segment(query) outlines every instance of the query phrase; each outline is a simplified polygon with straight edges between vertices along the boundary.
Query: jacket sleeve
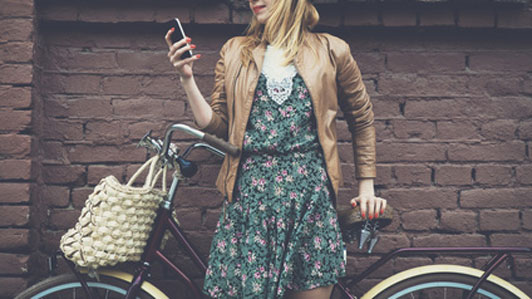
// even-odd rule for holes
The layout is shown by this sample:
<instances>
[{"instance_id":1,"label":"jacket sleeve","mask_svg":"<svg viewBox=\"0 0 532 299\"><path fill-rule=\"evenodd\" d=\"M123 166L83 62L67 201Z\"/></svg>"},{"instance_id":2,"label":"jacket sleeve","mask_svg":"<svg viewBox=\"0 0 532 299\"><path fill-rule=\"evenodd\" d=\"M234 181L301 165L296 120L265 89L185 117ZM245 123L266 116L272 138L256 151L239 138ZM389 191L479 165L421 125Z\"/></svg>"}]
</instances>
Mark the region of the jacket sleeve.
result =
<instances>
[{"instance_id":1,"label":"jacket sleeve","mask_svg":"<svg viewBox=\"0 0 532 299\"><path fill-rule=\"evenodd\" d=\"M212 117L209 123L204 127L199 129L205 132L213 134L220 138L227 140L228 134L228 121L227 102L225 84L225 54L231 40L230 40L225 43L220 51L220 57L215 66L214 87L211 96L210 106L213 111ZM194 121L195 125L199 127L195 120Z\"/></svg>"},{"instance_id":2,"label":"jacket sleeve","mask_svg":"<svg viewBox=\"0 0 532 299\"><path fill-rule=\"evenodd\" d=\"M375 129L373 125L374 120L374 116L370 99L362 79L361 73L356 62L351 54L350 47L346 42L341 41L340 53L338 53L337 73L338 95L339 105L343 113L349 129L352 135L352 139L354 155L356 166L356 178L376 178L376 142Z\"/></svg>"}]
</instances>

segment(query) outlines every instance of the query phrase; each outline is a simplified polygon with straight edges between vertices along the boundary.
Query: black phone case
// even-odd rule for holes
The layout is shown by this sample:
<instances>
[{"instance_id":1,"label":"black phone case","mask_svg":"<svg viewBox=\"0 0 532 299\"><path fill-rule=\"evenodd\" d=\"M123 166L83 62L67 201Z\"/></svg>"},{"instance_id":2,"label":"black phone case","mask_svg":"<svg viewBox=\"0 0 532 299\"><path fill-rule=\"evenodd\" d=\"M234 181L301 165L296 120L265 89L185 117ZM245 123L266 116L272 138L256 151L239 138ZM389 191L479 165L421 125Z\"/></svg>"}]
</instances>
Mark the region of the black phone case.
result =
<instances>
[{"instance_id":1,"label":"black phone case","mask_svg":"<svg viewBox=\"0 0 532 299\"><path fill-rule=\"evenodd\" d=\"M175 29L170 36L172 43L175 43L185 38L185 34L183 28L181 24L177 18L176 18L171 21L171 26L169 27L174 27ZM181 55L181 59L184 59L189 58L193 56L192 50L188 50Z\"/></svg>"}]
</instances>

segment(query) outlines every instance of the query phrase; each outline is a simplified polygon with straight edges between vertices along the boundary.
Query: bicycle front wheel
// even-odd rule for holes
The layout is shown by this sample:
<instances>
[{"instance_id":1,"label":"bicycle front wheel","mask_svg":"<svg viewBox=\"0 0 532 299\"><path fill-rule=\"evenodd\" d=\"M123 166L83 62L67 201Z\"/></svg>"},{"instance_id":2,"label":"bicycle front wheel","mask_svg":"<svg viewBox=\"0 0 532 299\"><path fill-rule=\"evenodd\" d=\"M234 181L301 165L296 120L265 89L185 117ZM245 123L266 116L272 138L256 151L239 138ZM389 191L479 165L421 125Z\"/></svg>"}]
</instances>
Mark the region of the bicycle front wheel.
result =
<instances>
[{"instance_id":1,"label":"bicycle front wheel","mask_svg":"<svg viewBox=\"0 0 532 299\"><path fill-rule=\"evenodd\" d=\"M383 282L385 285L378 286L371 290L362 298L391 299L416 298L464 298L473 287L482 273L482 271L475 269L466 267L449 265L431 265L408 270L397 274ZM530 298L514 286L504 280L492 275L489 280L483 282L473 298L486 299L517 299Z\"/></svg>"},{"instance_id":2,"label":"bicycle front wheel","mask_svg":"<svg viewBox=\"0 0 532 299\"><path fill-rule=\"evenodd\" d=\"M79 281L75 275L69 274L55 276L42 281L21 293L14 299L65 299L74 298L78 299L88 298ZM97 296L94 298L104 298L113 299L124 298L127 292L128 285L125 281L110 277L101 276L99 280L86 279L90 290ZM140 290L137 296L138 299L152 299L154 298L142 290Z\"/></svg>"}]
</instances>

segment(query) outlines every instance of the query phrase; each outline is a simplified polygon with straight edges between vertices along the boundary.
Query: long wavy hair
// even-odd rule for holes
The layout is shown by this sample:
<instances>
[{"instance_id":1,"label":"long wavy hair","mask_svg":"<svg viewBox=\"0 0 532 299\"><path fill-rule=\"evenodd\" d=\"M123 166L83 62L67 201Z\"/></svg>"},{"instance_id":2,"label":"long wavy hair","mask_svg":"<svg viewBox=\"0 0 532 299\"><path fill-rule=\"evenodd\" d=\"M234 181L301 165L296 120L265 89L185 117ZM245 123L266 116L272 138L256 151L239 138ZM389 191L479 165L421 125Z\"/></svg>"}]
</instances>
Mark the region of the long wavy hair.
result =
<instances>
[{"instance_id":1,"label":"long wavy hair","mask_svg":"<svg viewBox=\"0 0 532 299\"><path fill-rule=\"evenodd\" d=\"M275 0L272 4L269 18L265 24L260 24L254 14L246 31L247 38L243 44L243 48L241 54L241 58L243 65L247 65L251 62L253 49L262 43L267 43L271 45L285 50L286 58L282 64L287 65L295 58L301 46L305 43L304 34L312 29L319 22L319 15L313 4L308 0Z\"/></svg>"}]
</instances>

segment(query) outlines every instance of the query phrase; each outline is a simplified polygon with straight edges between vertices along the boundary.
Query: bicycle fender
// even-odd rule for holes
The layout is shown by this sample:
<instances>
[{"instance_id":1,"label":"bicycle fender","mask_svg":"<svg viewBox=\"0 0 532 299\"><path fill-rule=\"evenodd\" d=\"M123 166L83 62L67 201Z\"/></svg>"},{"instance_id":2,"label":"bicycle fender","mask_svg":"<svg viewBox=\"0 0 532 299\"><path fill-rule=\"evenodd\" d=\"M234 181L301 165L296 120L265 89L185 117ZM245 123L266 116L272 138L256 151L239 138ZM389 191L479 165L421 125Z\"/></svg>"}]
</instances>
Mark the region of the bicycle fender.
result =
<instances>
[{"instance_id":1,"label":"bicycle fender","mask_svg":"<svg viewBox=\"0 0 532 299\"><path fill-rule=\"evenodd\" d=\"M439 264L441 265L430 265L417 267L400 272L380 282L361 297L361 299L370 299L375 297L375 296L399 281L400 281L426 274L443 273L451 273L469 275L475 277L480 278L484 272L474 268L457 265ZM491 273L487 280L504 288L508 291L513 293L523 299L530 299L530 297L528 296L512 284L501 278Z\"/></svg>"},{"instance_id":2,"label":"bicycle fender","mask_svg":"<svg viewBox=\"0 0 532 299\"><path fill-rule=\"evenodd\" d=\"M111 277L130 283L133 279L133 275L128 273L114 270L107 270L101 269L103 270L95 270L100 275ZM156 287L148 281L144 281L141 287L141 289L147 293L151 296L158 299L169 299L169 297Z\"/></svg>"}]
</instances>

